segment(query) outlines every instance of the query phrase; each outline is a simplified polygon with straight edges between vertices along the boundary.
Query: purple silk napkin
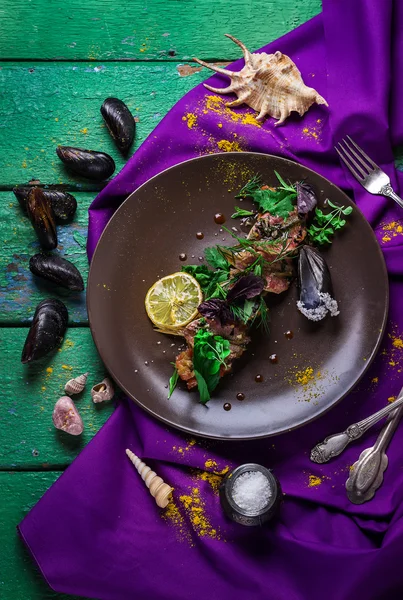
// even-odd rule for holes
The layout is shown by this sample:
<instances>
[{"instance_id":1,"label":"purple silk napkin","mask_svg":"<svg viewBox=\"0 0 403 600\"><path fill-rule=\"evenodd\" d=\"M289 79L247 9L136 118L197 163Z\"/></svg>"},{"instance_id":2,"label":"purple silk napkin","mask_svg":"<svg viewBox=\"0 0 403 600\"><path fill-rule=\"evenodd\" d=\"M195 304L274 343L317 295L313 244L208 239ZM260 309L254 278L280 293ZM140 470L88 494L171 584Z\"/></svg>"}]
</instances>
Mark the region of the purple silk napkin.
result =
<instances>
[{"instance_id":1,"label":"purple silk napkin","mask_svg":"<svg viewBox=\"0 0 403 600\"><path fill-rule=\"evenodd\" d=\"M348 501L344 486L350 467L362 450L374 442L377 432L371 432L328 465L318 466L309 462L309 450L317 441L380 408L399 392L403 379L403 316L401 308L403 267L401 211L392 201L369 195L340 166L332 145L347 133L357 140L389 175L396 190L403 189L403 177L394 168L392 147L403 143L403 2L388 0L324 0L323 14L264 48L267 53L279 50L293 57L306 82L327 99L330 108L313 106L303 118L293 116L277 129L270 118L261 126L254 124L250 108L226 111L220 98L199 85L176 104L116 178L98 196L91 207L88 249L90 258L105 224L127 195L152 176L177 162L227 147L276 154L299 162L318 171L351 194L370 222L383 249L390 276L390 317L382 348L364 379L348 397L324 417L292 433L256 442L230 443L194 440L159 423L128 400L122 400L107 423L22 522L18 528L49 584L54 590L105 600L219 600L323 600L395 600L403 598L403 570L399 568L403 538L403 451L401 445L402 425L397 431L388 450L389 464L383 485L371 502L357 507ZM260 529L246 528L226 520L219 505L216 474L247 460L258 462L274 469L286 495L277 522ZM175 488L173 508L166 512L159 510L124 453L129 446ZM228 79L217 75L209 81L215 87L224 87ZM242 61L235 62L232 68L241 69Z\"/></svg>"}]
</instances>

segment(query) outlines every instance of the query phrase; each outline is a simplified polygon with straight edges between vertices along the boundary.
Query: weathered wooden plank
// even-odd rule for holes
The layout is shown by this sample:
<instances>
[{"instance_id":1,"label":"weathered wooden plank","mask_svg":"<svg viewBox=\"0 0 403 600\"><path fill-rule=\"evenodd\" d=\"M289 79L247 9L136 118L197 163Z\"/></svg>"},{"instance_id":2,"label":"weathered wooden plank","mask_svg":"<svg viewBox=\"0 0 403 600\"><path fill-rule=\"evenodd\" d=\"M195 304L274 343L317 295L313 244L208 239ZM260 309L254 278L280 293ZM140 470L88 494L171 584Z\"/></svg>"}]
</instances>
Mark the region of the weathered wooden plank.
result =
<instances>
[{"instance_id":1,"label":"weathered wooden plank","mask_svg":"<svg viewBox=\"0 0 403 600\"><path fill-rule=\"evenodd\" d=\"M46 583L16 532L16 526L45 492L56 480L61 473L49 472L42 473L16 472L0 472L0 548L0 597L6 600L74 600L73 597L53 592Z\"/></svg>"},{"instance_id":2,"label":"weathered wooden plank","mask_svg":"<svg viewBox=\"0 0 403 600\"><path fill-rule=\"evenodd\" d=\"M71 292L32 275L29 269L29 257L41 250L36 235L28 218L23 212L15 198L14 194L10 192L0 192L0 324L28 324L33 315L36 305L47 296L59 297L68 307L70 324L84 324L88 322L87 316L85 292ZM85 284L88 276L88 264L85 247L88 221L88 207L95 195L90 193L74 193L78 203L78 208L72 223L58 226L58 253L75 264L82 274Z\"/></svg>"},{"instance_id":3,"label":"weathered wooden plank","mask_svg":"<svg viewBox=\"0 0 403 600\"><path fill-rule=\"evenodd\" d=\"M116 96L124 100L138 119L136 138L132 151L140 145L177 100L210 74L206 69L199 71L190 71L191 76L181 76L179 71L183 72L179 65L171 63L108 63L104 64L94 63L0 63L0 84L2 98L0 104L0 121L1 125L0 148L1 163L0 176L0 188L8 189L17 183L26 183L33 179L49 184L69 183L73 189L83 190L87 189L94 190L100 186L68 174L55 152L57 145L69 145L105 151L113 156L118 172L126 162L117 149L104 125L99 109L107 96Z\"/></svg>"},{"instance_id":4,"label":"weathered wooden plank","mask_svg":"<svg viewBox=\"0 0 403 600\"><path fill-rule=\"evenodd\" d=\"M2 7L1 19L0 56L4 58L21 59L116 60L172 59L187 60L196 55L206 59L234 59L240 54L237 50L223 35L228 32L241 39L252 48L260 47L320 12L321 0L255 0L251 2L247 0L215 0L189 0L182 2L171 0L123 0L119 2L112 0L88 0L84 3L80 0L54 0L50 3L45 0L7 0Z\"/></svg>"},{"instance_id":5,"label":"weathered wooden plank","mask_svg":"<svg viewBox=\"0 0 403 600\"><path fill-rule=\"evenodd\" d=\"M94 405L90 396L90 388L105 377L104 367L95 349L89 328L74 328L68 330L61 350L41 362L23 366L20 361L21 352L28 330L24 328L1 328L0 333L0 347L2 382L2 391L0 395L0 470L10 470L14 468L61 468L70 463L85 445L95 434L113 411L113 402ZM85 428L81 436L70 436L54 428L52 421L53 408L57 399L64 394L64 385L71 378L86 371L90 373L85 391L80 395L75 397L77 406L83 419Z\"/></svg>"}]
</instances>

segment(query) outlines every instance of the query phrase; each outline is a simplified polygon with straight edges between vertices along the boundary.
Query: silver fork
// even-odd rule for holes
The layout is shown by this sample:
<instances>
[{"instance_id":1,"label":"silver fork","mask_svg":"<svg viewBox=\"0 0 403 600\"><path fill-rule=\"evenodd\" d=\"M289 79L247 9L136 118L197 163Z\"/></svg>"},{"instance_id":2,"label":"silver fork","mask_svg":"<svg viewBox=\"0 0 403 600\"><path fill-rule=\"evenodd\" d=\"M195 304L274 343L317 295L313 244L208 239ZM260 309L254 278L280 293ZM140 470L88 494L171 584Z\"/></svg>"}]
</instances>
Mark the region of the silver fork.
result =
<instances>
[{"instance_id":1,"label":"silver fork","mask_svg":"<svg viewBox=\"0 0 403 600\"><path fill-rule=\"evenodd\" d=\"M338 143L335 149L341 159L360 184L370 193L376 195L381 195L393 199L399 206L403 208L403 200L394 191L391 186L389 176L377 166L367 154L352 140L350 136L346 136L347 138Z\"/></svg>"}]
</instances>

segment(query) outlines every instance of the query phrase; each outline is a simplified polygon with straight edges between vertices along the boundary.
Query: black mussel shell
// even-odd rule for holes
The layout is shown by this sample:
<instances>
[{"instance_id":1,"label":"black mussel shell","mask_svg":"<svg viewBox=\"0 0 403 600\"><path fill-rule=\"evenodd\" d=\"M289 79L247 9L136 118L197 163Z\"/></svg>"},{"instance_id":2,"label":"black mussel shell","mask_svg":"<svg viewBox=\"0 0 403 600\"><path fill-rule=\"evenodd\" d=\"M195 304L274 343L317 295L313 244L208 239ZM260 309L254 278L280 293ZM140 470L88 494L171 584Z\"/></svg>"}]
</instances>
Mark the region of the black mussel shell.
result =
<instances>
[{"instance_id":1,"label":"black mussel shell","mask_svg":"<svg viewBox=\"0 0 403 600\"><path fill-rule=\"evenodd\" d=\"M32 188L29 192L27 198L26 207L28 215L35 230L41 246L46 250L51 250L57 247L57 236L56 227L53 210L49 198L46 197L40 188Z\"/></svg>"},{"instance_id":2,"label":"black mussel shell","mask_svg":"<svg viewBox=\"0 0 403 600\"><path fill-rule=\"evenodd\" d=\"M297 198L297 210L300 215L304 215L310 212L316 207L317 203L317 197L315 192L312 186L304 182L299 182L296 184Z\"/></svg>"},{"instance_id":3,"label":"black mussel shell","mask_svg":"<svg viewBox=\"0 0 403 600\"><path fill-rule=\"evenodd\" d=\"M330 273L329 269L325 260L317 250L310 246L303 246L299 252L298 271L299 300L298 307L301 312L310 319L315 321L320 320L325 317L328 312L335 317L338 313L337 303L333 298L333 291Z\"/></svg>"},{"instance_id":4,"label":"black mussel shell","mask_svg":"<svg viewBox=\"0 0 403 600\"><path fill-rule=\"evenodd\" d=\"M105 153L101 152L77 148L65 146L58 146L56 149L57 154L64 164L74 173L83 177L96 181L101 181L110 177L115 172L115 164L111 156Z\"/></svg>"},{"instance_id":5,"label":"black mussel shell","mask_svg":"<svg viewBox=\"0 0 403 600\"><path fill-rule=\"evenodd\" d=\"M50 199L56 222L61 223L70 221L73 217L77 208L77 200L69 193L57 190L46 189L40 188L45 196ZM28 194L33 187L25 186L14 187L13 191L21 207L26 212L26 205Z\"/></svg>"},{"instance_id":6,"label":"black mussel shell","mask_svg":"<svg viewBox=\"0 0 403 600\"><path fill-rule=\"evenodd\" d=\"M46 255L38 253L30 258L29 266L30 270L33 274L53 282L72 291L84 291L84 283L81 275L77 268L69 261L57 255Z\"/></svg>"},{"instance_id":7,"label":"black mussel shell","mask_svg":"<svg viewBox=\"0 0 403 600\"><path fill-rule=\"evenodd\" d=\"M51 298L44 300L38 304L34 316L22 353L21 362L25 364L37 360L41 358L59 346L62 342L67 327L68 319L68 312L66 307L61 301Z\"/></svg>"},{"instance_id":8,"label":"black mussel shell","mask_svg":"<svg viewBox=\"0 0 403 600\"><path fill-rule=\"evenodd\" d=\"M117 146L122 152L127 152L132 144L134 139L136 124L134 119L130 111L124 102L116 98L107 98L102 105L100 111L109 131Z\"/></svg>"}]
</instances>

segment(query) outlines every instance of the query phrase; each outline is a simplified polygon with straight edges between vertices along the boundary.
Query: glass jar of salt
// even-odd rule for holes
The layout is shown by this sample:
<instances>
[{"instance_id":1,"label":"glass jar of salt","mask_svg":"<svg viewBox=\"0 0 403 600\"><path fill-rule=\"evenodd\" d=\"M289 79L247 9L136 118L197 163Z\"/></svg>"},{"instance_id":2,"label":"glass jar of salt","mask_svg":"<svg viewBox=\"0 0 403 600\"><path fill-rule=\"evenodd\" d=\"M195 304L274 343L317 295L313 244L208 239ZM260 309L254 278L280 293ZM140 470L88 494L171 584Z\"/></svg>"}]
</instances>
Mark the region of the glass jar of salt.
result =
<instances>
[{"instance_id":1,"label":"glass jar of salt","mask_svg":"<svg viewBox=\"0 0 403 600\"><path fill-rule=\"evenodd\" d=\"M278 480L270 470L260 465L253 463L249 463L240 466L225 476L220 486L220 501L226 515L231 519L243 525L250 526L256 526L261 525L271 519L277 513L282 495L281 488Z\"/></svg>"}]
</instances>

